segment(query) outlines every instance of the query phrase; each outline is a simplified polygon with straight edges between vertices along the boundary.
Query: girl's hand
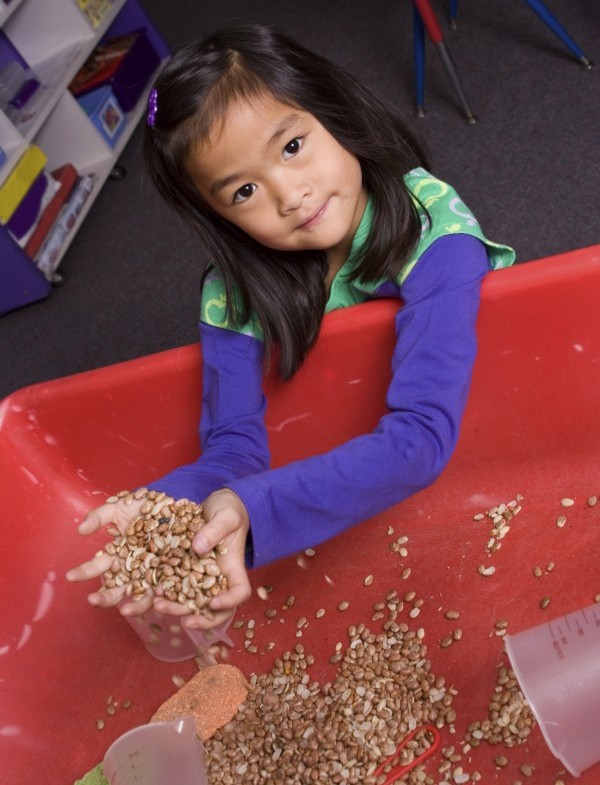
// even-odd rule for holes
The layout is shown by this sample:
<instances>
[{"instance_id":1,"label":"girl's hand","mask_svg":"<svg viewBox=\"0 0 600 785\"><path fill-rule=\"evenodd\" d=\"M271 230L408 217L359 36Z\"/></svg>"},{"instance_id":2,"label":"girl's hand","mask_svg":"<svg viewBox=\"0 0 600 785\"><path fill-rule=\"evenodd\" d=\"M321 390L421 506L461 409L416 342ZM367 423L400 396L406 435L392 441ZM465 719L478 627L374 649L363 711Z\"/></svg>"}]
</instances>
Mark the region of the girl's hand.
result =
<instances>
[{"instance_id":1,"label":"girl's hand","mask_svg":"<svg viewBox=\"0 0 600 785\"><path fill-rule=\"evenodd\" d=\"M192 547L199 555L203 555L221 543L227 551L217 557L217 562L228 581L228 590L214 597L209 603L209 608L214 612L214 618L210 619L201 614L189 615L189 610L180 604L156 597L153 605L158 612L181 616L188 615L182 624L191 629L207 629L222 624L232 613L235 608L251 596L251 587L245 567L245 547L249 524L248 513L240 498L230 490L224 489L211 494L203 503L203 512L206 523L194 538Z\"/></svg>"},{"instance_id":2,"label":"girl's hand","mask_svg":"<svg viewBox=\"0 0 600 785\"><path fill-rule=\"evenodd\" d=\"M77 529L81 535L90 535L99 530L103 525L113 524L124 534L129 524L139 513L143 500L134 500L129 506L122 500L115 503L105 504L89 512ZM67 580L74 582L100 578L110 567L116 557L100 551L94 558L73 568L66 573ZM107 588L103 587L89 594L87 599L92 605L104 608L117 605L124 600L126 587L121 587ZM149 609L152 605L153 595L150 591L143 598L121 604L118 610L124 615L140 615Z\"/></svg>"}]
</instances>

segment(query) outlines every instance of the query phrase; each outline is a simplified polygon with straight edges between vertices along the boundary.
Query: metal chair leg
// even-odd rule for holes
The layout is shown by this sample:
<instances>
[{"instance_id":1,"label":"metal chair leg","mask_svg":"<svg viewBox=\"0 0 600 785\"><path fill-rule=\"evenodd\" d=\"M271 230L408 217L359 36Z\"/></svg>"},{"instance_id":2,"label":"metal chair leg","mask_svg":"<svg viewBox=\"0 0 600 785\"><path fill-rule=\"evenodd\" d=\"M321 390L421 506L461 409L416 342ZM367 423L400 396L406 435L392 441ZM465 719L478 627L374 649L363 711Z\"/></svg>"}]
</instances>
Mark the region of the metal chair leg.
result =
<instances>
[{"instance_id":1,"label":"metal chair leg","mask_svg":"<svg viewBox=\"0 0 600 785\"><path fill-rule=\"evenodd\" d=\"M589 70L593 66L593 62L589 60L581 48L572 38L566 30L548 8L542 0L523 0L566 46L575 56L585 70ZM456 27L456 22L458 10L458 0L450 0L450 20L452 27Z\"/></svg>"},{"instance_id":2,"label":"metal chair leg","mask_svg":"<svg viewBox=\"0 0 600 785\"><path fill-rule=\"evenodd\" d=\"M425 116L424 99L425 61L425 28L420 14L416 6L413 6L413 41L414 63L415 87L416 109L417 116L421 118Z\"/></svg>"},{"instance_id":3,"label":"metal chair leg","mask_svg":"<svg viewBox=\"0 0 600 785\"><path fill-rule=\"evenodd\" d=\"M430 38L438 50L451 81L456 90L468 123L473 124L477 122L477 118L472 111L469 105L456 68L449 51L444 41L442 30L430 4L430 0L413 0L413 6L419 13Z\"/></svg>"},{"instance_id":4,"label":"metal chair leg","mask_svg":"<svg viewBox=\"0 0 600 785\"><path fill-rule=\"evenodd\" d=\"M450 26L453 30L457 28L458 16L458 0L450 0L449 9L449 18Z\"/></svg>"},{"instance_id":5,"label":"metal chair leg","mask_svg":"<svg viewBox=\"0 0 600 785\"><path fill-rule=\"evenodd\" d=\"M586 56L584 52L572 38L554 15L549 10L541 0L523 0L567 47L577 58L584 69L590 69L593 64Z\"/></svg>"}]
</instances>

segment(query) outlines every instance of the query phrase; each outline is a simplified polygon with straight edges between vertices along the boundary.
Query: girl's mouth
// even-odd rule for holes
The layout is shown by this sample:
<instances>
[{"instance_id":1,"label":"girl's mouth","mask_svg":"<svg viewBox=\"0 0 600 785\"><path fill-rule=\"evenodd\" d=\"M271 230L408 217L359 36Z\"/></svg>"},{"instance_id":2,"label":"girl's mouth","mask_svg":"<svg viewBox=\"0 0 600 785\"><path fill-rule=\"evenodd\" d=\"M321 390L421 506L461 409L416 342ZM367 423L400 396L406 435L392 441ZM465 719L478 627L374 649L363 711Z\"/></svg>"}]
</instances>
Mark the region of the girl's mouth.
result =
<instances>
[{"instance_id":1,"label":"girl's mouth","mask_svg":"<svg viewBox=\"0 0 600 785\"><path fill-rule=\"evenodd\" d=\"M328 206L329 198L327 201L309 215L308 219L306 220L296 228L304 230L309 230L315 227L319 224L323 217L325 213Z\"/></svg>"}]
</instances>

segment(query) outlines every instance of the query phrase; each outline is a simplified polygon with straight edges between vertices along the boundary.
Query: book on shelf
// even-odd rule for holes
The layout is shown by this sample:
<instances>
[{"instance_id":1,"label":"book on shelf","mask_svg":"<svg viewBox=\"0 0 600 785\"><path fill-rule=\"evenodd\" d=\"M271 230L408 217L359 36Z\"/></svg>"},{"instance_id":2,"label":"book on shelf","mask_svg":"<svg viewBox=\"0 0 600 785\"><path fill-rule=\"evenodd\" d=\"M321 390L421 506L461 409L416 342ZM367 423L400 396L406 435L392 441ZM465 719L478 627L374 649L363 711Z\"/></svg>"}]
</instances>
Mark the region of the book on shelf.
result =
<instances>
[{"instance_id":1,"label":"book on shelf","mask_svg":"<svg viewBox=\"0 0 600 785\"><path fill-rule=\"evenodd\" d=\"M68 199L61 209L58 217L54 223L35 259L35 263L48 279L52 278L60 261L61 252L68 234L72 229L88 198L94 186L96 178L92 173L79 177L77 183Z\"/></svg>"},{"instance_id":2,"label":"book on shelf","mask_svg":"<svg viewBox=\"0 0 600 785\"><path fill-rule=\"evenodd\" d=\"M73 79L69 86L70 92L76 96L82 95L100 86L107 84L114 76L125 57L137 39L138 32L117 37L103 44L98 45Z\"/></svg>"},{"instance_id":3,"label":"book on shelf","mask_svg":"<svg viewBox=\"0 0 600 785\"><path fill-rule=\"evenodd\" d=\"M79 175L73 164L67 164L53 171L50 176L56 185L56 189L52 197L43 209L35 226L27 239L24 249L28 256L33 259L39 251L44 241L58 217L61 209L71 194L77 182Z\"/></svg>"},{"instance_id":4,"label":"book on shelf","mask_svg":"<svg viewBox=\"0 0 600 785\"><path fill-rule=\"evenodd\" d=\"M13 238L21 248L24 248L39 219L41 214L58 189L58 184L44 169L35 180L6 224L6 228Z\"/></svg>"},{"instance_id":5,"label":"book on shelf","mask_svg":"<svg viewBox=\"0 0 600 785\"><path fill-rule=\"evenodd\" d=\"M47 157L40 148L35 145L30 145L23 153L5 181L0 187L0 223L6 224L9 220L43 169L47 161Z\"/></svg>"},{"instance_id":6,"label":"book on shelf","mask_svg":"<svg viewBox=\"0 0 600 785\"><path fill-rule=\"evenodd\" d=\"M77 6L81 9L92 25L93 28L98 28L111 11L113 7L114 0L77 0Z\"/></svg>"}]
</instances>

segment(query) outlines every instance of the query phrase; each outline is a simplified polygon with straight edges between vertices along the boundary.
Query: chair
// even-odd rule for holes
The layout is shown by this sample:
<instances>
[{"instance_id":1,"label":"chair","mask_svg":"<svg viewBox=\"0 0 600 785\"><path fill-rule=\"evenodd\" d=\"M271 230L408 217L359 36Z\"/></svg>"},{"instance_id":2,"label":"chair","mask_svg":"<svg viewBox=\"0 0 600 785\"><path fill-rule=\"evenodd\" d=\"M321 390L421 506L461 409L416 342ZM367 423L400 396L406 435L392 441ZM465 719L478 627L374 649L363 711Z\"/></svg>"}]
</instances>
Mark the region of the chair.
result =
<instances>
[{"instance_id":1,"label":"chair","mask_svg":"<svg viewBox=\"0 0 600 785\"><path fill-rule=\"evenodd\" d=\"M413 0L413 37L417 116L424 117L425 36L425 29L440 55L447 73L458 95L460 103L469 124L477 123L477 117L472 112L455 65L444 39L441 27L431 6L430 0Z\"/></svg>"},{"instance_id":2,"label":"chair","mask_svg":"<svg viewBox=\"0 0 600 785\"><path fill-rule=\"evenodd\" d=\"M413 38L416 108L417 115L422 118L425 114L424 103L425 59L425 30L438 50L450 79L456 91L468 124L476 124L477 118L469 104L457 70L445 41L441 27L429 0L413 0ZM593 64L556 18L541 0L524 0L527 4L563 42L576 57L584 69L590 69ZM458 16L458 0L449 0L449 18L451 27L456 29Z\"/></svg>"}]
</instances>

